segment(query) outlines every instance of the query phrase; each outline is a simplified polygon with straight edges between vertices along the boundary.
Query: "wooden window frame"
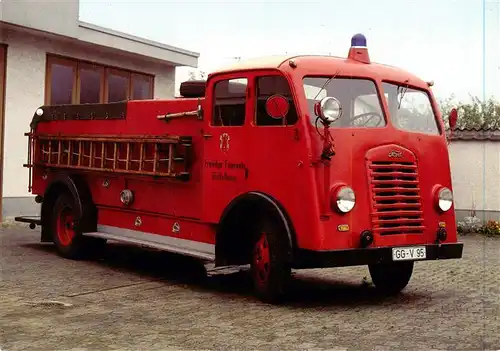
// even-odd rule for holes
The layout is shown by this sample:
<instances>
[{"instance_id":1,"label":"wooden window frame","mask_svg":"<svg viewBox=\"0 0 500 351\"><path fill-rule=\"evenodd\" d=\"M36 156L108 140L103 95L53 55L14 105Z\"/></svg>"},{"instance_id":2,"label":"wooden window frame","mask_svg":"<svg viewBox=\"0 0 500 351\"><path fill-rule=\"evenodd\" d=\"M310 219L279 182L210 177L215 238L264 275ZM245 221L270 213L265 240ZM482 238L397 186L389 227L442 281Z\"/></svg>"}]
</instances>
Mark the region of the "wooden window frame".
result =
<instances>
[{"instance_id":1,"label":"wooden window frame","mask_svg":"<svg viewBox=\"0 0 500 351\"><path fill-rule=\"evenodd\" d=\"M134 88L134 76L143 77L147 77L149 81L150 87L149 87L151 94L151 98L148 99L154 99L154 76L146 74L137 73L135 72L131 72L130 79L130 89L129 96L133 98Z\"/></svg>"},{"instance_id":2,"label":"wooden window frame","mask_svg":"<svg viewBox=\"0 0 500 351\"><path fill-rule=\"evenodd\" d=\"M52 92L51 90L52 86L52 64L57 64L62 65L73 68L73 75L72 98L72 103L75 103L77 96L77 87L78 67L77 62L72 60L58 57L52 57L46 61L46 68L45 91L45 104L50 106L51 102Z\"/></svg>"},{"instance_id":3,"label":"wooden window frame","mask_svg":"<svg viewBox=\"0 0 500 351\"><path fill-rule=\"evenodd\" d=\"M97 65L84 62L77 62L77 84L76 86L77 94L75 102L76 104L80 104L81 92L81 69L85 69L89 70L98 71L101 75L100 87L100 91L99 104L104 100L104 91L106 79L105 73L106 74L104 67Z\"/></svg>"},{"instance_id":4,"label":"wooden window frame","mask_svg":"<svg viewBox=\"0 0 500 351\"><path fill-rule=\"evenodd\" d=\"M101 70L102 74L101 83L101 91L99 103L108 103L108 74L111 73L128 78L127 100L133 97L133 76L147 77L150 82L150 99L154 99L155 93L154 89L156 75L142 72L125 69L118 67L106 65L84 60L47 53L46 58L45 87L45 96L44 101L46 105L50 105L51 97L52 65L53 63L60 64L72 67L74 72L73 81L72 104L80 104L80 88L81 90L80 71L80 67L91 68L97 70Z\"/></svg>"},{"instance_id":5,"label":"wooden window frame","mask_svg":"<svg viewBox=\"0 0 500 351\"><path fill-rule=\"evenodd\" d=\"M105 103L109 103L109 85L108 78L110 74L123 77L127 79L128 84L127 89L127 95L125 99L125 100L129 100L131 95L131 72L113 68L106 68L105 71L105 83L104 98L103 102Z\"/></svg>"}]
</instances>

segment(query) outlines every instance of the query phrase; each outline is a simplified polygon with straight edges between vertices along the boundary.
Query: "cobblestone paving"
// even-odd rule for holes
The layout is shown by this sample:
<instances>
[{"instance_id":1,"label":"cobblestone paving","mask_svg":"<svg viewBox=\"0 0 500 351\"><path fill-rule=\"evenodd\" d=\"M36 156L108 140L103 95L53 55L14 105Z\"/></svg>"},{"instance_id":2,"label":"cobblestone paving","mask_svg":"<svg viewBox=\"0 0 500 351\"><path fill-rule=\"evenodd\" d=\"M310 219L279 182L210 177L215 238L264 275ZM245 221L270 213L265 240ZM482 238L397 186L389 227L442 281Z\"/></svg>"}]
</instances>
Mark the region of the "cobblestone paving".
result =
<instances>
[{"instance_id":1,"label":"cobblestone paving","mask_svg":"<svg viewBox=\"0 0 500 351\"><path fill-rule=\"evenodd\" d=\"M4 351L25 350L252 350L437 350L500 350L500 240L477 237L464 237L465 255L462 260L417 263L411 283L401 296L385 299L375 293L365 267L300 271L295 274L294 287L288 303L282 306L268 306L253 298L247 275L241 273L223 276L206 276L202 265L187 259L110 243L100 258L77 262L58 258L51 245L38 243L39 233L22 228L0 229L0 349Z\"/></svg>"}]
</instances>

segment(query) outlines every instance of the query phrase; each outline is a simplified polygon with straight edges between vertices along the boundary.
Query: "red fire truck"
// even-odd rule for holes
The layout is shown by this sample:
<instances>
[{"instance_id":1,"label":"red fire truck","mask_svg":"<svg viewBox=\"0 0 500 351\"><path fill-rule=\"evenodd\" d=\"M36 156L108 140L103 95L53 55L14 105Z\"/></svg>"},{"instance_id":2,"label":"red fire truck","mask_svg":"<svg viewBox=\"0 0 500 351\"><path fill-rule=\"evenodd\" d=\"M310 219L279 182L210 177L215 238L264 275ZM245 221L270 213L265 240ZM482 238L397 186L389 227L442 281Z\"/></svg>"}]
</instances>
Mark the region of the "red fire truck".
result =
<instances>
[{"instance_id":1,"label":"red fire truck","mask_svg":"<svg viewBox=\"0 0 500 351\"><path fill-rule=\"evenodd\" d=\"M205 81L186 81L179 87L182 97L166 100L128 101L103 104L44 106L37 109L30 125L28 163L30 174L29 189L41 205L40 218L18 217L19 221L41 226L41 242L54 242L60 256L76 259L112 240L188 255L222 267L249 265L256 293L263 301L276 302L286 294L292 269L368 265L374 285L386 294L398 293L409 283L415 261L462 258L463 245L457 239L445 127L429 83L401 69L370 62L365 36L358 34L352 37L348 57L316 56L274 57L238 63L230 68L211 73Z\"/></svg>"}]
</instances>

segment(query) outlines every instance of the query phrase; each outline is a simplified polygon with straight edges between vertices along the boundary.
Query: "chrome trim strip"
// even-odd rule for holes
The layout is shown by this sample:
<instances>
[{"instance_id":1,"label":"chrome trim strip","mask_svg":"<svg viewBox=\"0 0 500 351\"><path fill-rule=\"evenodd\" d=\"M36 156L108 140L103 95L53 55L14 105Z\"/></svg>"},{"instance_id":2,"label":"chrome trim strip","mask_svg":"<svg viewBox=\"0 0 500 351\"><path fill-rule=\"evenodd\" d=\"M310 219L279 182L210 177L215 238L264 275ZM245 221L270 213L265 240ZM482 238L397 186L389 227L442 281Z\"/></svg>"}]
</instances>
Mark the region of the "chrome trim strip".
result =
<instances>
[{"instance_id":1,"label":"chrome trim strip","mask_svg":"<svg viewBox=\"0 0 500 351\"><path fill-rule=\"evenodd\" d=\"M215 261L215 245L211 244L203 243L185 239L145 232L105 225L97 225L97 232L92 232L84 233L84 235L94 237L101 238L150 247L170 252L177 253L197 258L211 261Z\"/></svg>"}]
</instances>

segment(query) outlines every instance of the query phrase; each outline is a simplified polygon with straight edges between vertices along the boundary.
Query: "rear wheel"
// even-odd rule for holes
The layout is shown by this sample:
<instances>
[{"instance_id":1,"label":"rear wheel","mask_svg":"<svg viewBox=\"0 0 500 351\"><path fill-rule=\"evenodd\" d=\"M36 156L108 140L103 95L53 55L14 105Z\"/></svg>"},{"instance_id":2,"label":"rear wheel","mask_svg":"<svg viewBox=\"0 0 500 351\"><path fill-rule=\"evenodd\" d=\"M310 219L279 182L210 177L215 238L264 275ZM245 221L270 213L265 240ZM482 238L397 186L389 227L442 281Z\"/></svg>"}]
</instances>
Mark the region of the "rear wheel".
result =
<instances>
[{"instance_id":1,"label":"rear wheel","mask_svg":"<svg viewBox=\"0 0 500 351\"><path fill-rule=\"evenodd\" d=\"M413 260L406 262L392 262L369 265L369 269L372 280L376 288L383 293L387 295L396 295L406 287L410 280L412 275L414 264Z\"/></svg>"},{"instance_id":2,"label":"rear wheel","mask_svg":"<svg viewBox=\"0 0 500 351\"><path fill-rule=\"evenodd\" d=\"M93 238L84 237L76 225L77 218L76 217L75 206L73 197L66 193L61 193L55 203L52 212L52 216L51 220L53 239L57 251L60 256L71 259L79 259L89 252L91 248L97 248L106 242L102 240L93 240Z\"/></svg>"},{"instance_id":3,"label":"rear wheel","mask_svg":"<svg viewBox=\"0 0 500 351\"><path fill-rule=\"evenodd\" d=\"M263 302L272 303L279 303L285 295L291 278L291 268L288 260L289 244L286 234L275 224L269 221L257 225L254 235L254 243L251 264L251 271L256 294Z\"/></svg>"}]
</instances>

